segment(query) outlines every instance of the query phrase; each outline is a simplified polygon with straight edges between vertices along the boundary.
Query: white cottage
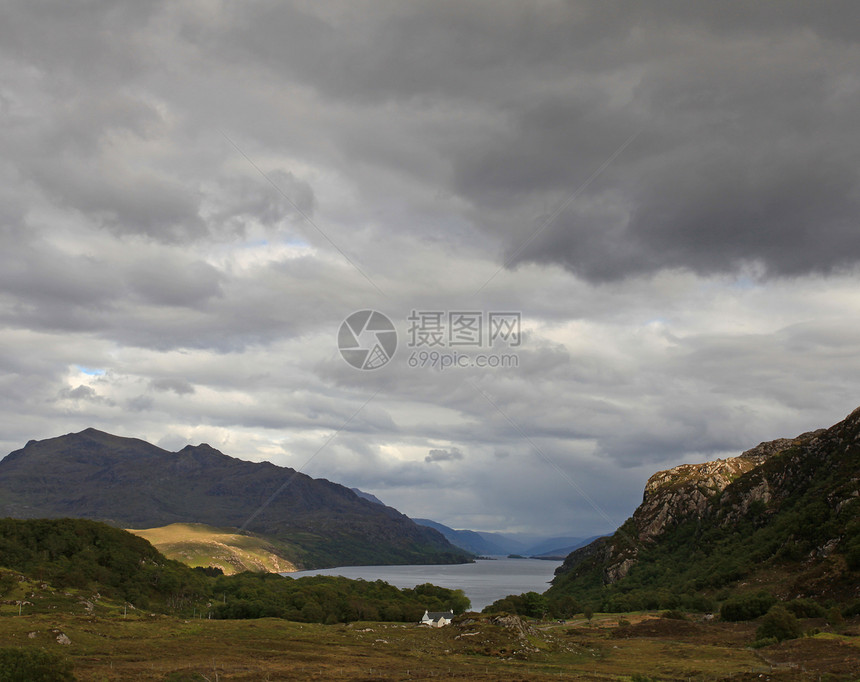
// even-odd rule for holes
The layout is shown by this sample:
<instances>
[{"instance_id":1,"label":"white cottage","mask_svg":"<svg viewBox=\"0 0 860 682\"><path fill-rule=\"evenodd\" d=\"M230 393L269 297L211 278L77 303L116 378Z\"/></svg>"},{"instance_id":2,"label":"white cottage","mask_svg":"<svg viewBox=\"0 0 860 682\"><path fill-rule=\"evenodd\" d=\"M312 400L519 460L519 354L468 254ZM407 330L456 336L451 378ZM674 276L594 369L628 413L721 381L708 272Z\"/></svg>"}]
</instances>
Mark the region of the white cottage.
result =
<instances>
[{"instance_id":1,"label":"white cottage","mask_svg":"<svg viewBox=\"0 0 860 682\"><path fill-rule=\"evenodd\" d=\"M420 622L421 625L425 625L429 627L441 627L450 623L454 616L453 611L441 612L433 612L425 611L425 612Z\"/></svg>"}]
</instances>

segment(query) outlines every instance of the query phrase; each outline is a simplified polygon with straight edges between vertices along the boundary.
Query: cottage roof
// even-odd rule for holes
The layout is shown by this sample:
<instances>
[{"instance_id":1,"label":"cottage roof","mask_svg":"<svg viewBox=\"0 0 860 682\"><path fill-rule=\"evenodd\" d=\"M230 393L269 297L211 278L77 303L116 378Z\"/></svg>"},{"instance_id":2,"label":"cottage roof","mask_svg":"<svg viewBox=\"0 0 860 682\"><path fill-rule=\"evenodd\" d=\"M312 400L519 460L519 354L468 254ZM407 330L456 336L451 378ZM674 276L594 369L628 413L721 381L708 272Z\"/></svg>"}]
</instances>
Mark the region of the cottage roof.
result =
<instances>
[{"instance_id":1,"label":"cottage roof","mask_svg":"<svg viewBox=\"0 0 860 682\"><path fill-rule=\"evenodd\" d=\"M452 619L454 615L452 611L442 612L431 612L427 611L424 616L431 620L438 620L441 618Z\"/></svg>"}]
</instances>

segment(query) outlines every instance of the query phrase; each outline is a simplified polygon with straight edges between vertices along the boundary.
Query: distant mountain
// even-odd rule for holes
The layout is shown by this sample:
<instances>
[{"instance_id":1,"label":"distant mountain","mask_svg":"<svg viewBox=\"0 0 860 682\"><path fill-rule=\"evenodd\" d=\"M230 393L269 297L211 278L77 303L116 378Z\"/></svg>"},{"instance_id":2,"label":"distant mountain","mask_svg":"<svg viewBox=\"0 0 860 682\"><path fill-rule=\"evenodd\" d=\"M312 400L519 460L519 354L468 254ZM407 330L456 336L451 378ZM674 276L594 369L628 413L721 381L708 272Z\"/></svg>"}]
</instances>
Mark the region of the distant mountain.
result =
<instances>
[{"instance_id":1,"label":"distant mountain","mask_svg":"<svg viewBox=\"0 0 860 682\"><path fill-rule=\"evenodd\" d=\"M527 542L517 538L516 534L511 534L483 531L475 531L481 538L501 549L495 554L516 554L527 555L529 546L535 538L529 535Z\"/></svg>"},{"instance_id":2,"label":"distant mountain","mask_svg":"<svg viewBox=\"0 0 860 682\"><path fill-rule=\"evenodd\" d=\"M513 554L546 558L564 558L573 550L590 542L598 536L583 538L563 536L559 537L549 537L532 534L511 534L466 530L456 530L435 521L427 519L413 519L416 523L436 529L446 537L450 543L474 554L499 556Z\"/></svg>"},{"instance_id":3,"label":"distant mountain","mask_svg":"<svg viewBox=\"0 0 860 682\"><path fill-rule=\"evenodd\" d=\"M560 568L547 595L551 600L569 596L603 610L627 611L642 608L677 608L678 604L706 608L714 595L765 589L781 599L806 597L842 603L860 598L860 408L836 425L793 438L765 442L735 458L682 466L654 474L647 483L641 505L617 531L571 553Z\"/></svg>"},{"instance_id":4,"label":"distant mountain","mask_svg":"<svg viewBox=\"0 0 860 682\"><path fill-rule=\"evenodd\" d=\"M536 556L545 557L550 556L563 558L576 549L593 541L600 536L593 536L584 538L580 537L563 536L547 538L529 546L526 553L530 556Z\"/></svg>"},{"instance_id":5,"label":"distant mountain","mask_svg":"<svg viewBox=\"0 0 860 682\"><path fill-rule=\"evenodd\" d=\"M502 545L494 542L491 538L495 535L491 533L481 533L469 530L456 530L437 522L427 519L414 519L415 523L437 530L452 544L476 555L503 555L511 552Z\"/></svg>"},{"instance_id":6,"label":"distant mountain","mask_svg":"<svg viewBox=\"0 0 860 682\"><path fill-rule=\"evenodd\" d=\"M91 428L81 432L34 442L0 460L0 515L18 518L45 518L74 517L100 520L124 528L153 528L175 523L202 523L218 527L242 528L273 537L295 549L288 559L298 566L309 568L367 564L455 563L471 559L465 552L452 546L440 533L416 524L395 510L361 498L348 489L326 480L311 478L292 469L232 458L203 443L171 453L139 439L118 437Z\"/></svg>"}]
</instances>

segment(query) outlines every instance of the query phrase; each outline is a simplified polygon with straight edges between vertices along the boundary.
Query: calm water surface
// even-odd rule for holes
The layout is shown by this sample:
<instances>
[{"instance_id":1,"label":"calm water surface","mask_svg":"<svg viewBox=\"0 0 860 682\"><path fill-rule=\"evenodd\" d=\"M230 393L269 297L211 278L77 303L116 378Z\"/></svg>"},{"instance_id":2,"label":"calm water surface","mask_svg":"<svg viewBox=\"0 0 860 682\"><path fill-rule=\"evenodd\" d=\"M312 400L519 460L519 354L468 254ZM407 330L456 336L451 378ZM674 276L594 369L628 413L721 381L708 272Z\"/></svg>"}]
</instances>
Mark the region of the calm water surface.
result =
<instances>
[{"instance_id":1,"label":"calm water surface","mask_svg":"<svg viewBox=\"0 0 860 682\"><path fill-rule=\"evenodd\" d=\"M370 581L382 580L399 588L411 588L419 584L428 583L451 589L462 589L471 601L473 610L479 611L494 601L510 594L518 594L530 591L543 592L548 589L555 570L562 562L530 559L516 559L501 558L494 560L479 560L472 564L444 565L362 566L355 566L287 573L283 574L295 578L320 575L334 575L354 579L362 579Z\"/></svg>"}]
</instances>

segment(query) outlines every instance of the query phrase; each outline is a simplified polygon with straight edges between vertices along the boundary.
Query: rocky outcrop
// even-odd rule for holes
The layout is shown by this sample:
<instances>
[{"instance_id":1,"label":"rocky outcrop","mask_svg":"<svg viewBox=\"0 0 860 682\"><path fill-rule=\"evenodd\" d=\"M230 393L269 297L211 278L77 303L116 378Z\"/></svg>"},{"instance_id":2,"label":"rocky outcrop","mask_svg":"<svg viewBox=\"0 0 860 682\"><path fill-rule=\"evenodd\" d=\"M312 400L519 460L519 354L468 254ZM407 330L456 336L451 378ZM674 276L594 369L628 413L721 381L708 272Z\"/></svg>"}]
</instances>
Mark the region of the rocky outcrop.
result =
<instances>
[{"instance_id":1,"label":"rocky outcrop","mask_svg":"<svg viewBox=\"0 0 860 682\"><path fill-rule=\"evenodd\" d=\"M822 460L836 447L849 441L860 442L860 408L832 428L805 433L795 438L783 438L761 443L736 457L697 464L686 464L655 473L646 483L642 502L633 515L613 536L600 539L570 554L556 573L560 575L576 570L580 566L597 562L602 568L604 583L609 584L624 578L636 562L642 548L658 541L663 534L680 523L694 519L719 523L732 523L749 514L754 509L765 509L773 502L784 498L803 485L806 462ZM856 482L827 502L837 508L858 494ZM841 539L833 537L821 552L831 552ZM779 466L768 466L769 461L779 459Z\"/></svg>"},{"instance_id":2,"label":"rocky outcrop","mask_svg":"<svg viewBox=\"0 0 860 682\"><path fill-rule=\"evenodd\" d=\"M647 542L662 534L666 529L691 516L704 516L711 500L740 476L757 466L756 461L742 456L697 464L687 464L654 474L647 482L642 503L632 516L638 531L638 541Z\"/></svg>"}]
</instances>

